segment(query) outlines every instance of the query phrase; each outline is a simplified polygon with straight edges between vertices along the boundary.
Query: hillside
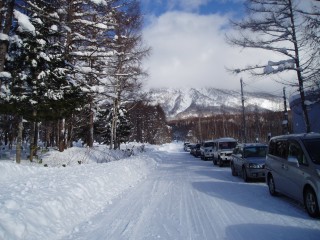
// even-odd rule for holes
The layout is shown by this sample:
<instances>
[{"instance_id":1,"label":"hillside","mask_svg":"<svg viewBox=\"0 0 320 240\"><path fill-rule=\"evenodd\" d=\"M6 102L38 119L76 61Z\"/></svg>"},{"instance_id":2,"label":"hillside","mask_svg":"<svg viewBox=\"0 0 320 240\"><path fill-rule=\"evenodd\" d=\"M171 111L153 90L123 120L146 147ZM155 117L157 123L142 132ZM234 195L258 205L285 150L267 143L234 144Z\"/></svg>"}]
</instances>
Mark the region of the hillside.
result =
<instances>
[{"instance_id":1,"label":"hillside","mask_svg":"<svg viewBox=\"0 0 320 240\"><path fill-rule=\"evenodd\" d=\"M164 110L168 120L177 119L182 119L201 115L202 116L206 116L223 113L233 113L240 112L242 108L241 95L240 91L211 88L186 88L182 89L162 88L160 89L150 89L150 95L152 104L159 104ZM247 92L244 94L245 106L246 111L252 111L256 109L260 111L279 111L283 110L283 98L268 93L258 92Z\"/></svg>"}]
</instances>

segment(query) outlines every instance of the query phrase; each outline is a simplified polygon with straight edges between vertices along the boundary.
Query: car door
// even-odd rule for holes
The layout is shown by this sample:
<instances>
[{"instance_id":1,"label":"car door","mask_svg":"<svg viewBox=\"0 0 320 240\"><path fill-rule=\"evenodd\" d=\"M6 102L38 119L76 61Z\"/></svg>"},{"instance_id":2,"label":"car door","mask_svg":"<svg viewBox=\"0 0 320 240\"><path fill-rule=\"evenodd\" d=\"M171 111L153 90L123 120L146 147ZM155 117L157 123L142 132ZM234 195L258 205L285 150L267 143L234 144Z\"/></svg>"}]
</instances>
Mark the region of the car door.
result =
<instances>
[{"instance_id":1,"label":"car door","mask_svg":"<svg viewBox=\"0 0 320 240\"><path fill-rule=\"evenodd\" d=\"M240 147L236 147L233 152L233 156L232 154L234 166L236 170L236 172L239 172L239 167L241 162L242 154L242 148L239 146Z\"/></svg>"},{"instance_id":2,"label":"car door","mask_svg":"<svg viewBox=\"0 0 320 240\"><path fill-rule=\"evenodd\" d=\"M285 139L278 139L272 142L273 148L274 149L270 155L267 160L269 165L270 165L269 168L272 169L272 173L275 183L276 189L282 192L285 190L286 186L285 179L287 163L287 140Z\"/></svg>"},{"instance_id":3,"label":"car door","mask_svg":"<svg viewBox=\"0 0 320 240\"><path fill-rule=\"evenodd\" d=\"M288 143L288 155L287 160L284 167L285 171L284 183L286 187L283 192L295 199L302 201L303 199L303 188L305 181L307 173L306 169L308 166L306 155L304 154L303 150L298 142L294 140L290 140Z\"/></svg>"}]
</instances>

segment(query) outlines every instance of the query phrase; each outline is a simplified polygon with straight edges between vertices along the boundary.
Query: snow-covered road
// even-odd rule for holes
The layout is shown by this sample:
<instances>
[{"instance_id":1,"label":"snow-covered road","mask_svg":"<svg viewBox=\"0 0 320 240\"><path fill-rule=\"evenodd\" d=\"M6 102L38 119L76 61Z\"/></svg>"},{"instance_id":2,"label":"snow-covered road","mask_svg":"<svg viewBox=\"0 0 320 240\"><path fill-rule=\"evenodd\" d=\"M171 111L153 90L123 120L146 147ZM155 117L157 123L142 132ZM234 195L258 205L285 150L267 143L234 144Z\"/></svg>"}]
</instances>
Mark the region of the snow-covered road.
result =
<instances>
[{"instance_id":1,"label":"snow-covered road","mask_svg":"<svg viewBox=\"0 0 320 240\"><path fill-rule=\"evenodd\" d=\"M175 239L197 239L201 240L210 239L246 240L253 239L265 240L270 239L306 239L320 240L320 219L311 219L300 205L284 197L270 197L267 187L263 182L244 183L242 179L232 176L229 167L220 168L212 165L212 161L202 161L183 151L181 146L181 150L165 151L153 151L153 157L156 161L158 166L142 181L113 200L98 214L91 218L84 221L62 239L104 239L111 240L128 239L137 240L164 239L168 240Z\"/></svg>"}]
</instances>

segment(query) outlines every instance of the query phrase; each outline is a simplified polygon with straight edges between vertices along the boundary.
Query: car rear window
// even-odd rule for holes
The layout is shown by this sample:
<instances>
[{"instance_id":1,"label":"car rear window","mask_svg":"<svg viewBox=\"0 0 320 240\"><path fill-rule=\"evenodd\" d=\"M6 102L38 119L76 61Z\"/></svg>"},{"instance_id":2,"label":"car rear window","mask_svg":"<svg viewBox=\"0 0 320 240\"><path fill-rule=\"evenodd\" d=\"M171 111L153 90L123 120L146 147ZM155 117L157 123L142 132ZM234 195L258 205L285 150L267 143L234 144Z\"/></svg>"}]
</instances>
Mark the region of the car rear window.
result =
<instances>
[{"instance_id":1,"label":"car rear window","mask_svg":"<svg viewBox=\"0 0 320 240\"><path fill-rule=\"evenodd\" d=\"M314 163L319 164L320 164L320 138L315 138L317 139L304 139L303 142L307 151L308 152L311 159Z\"/></svg>"},{"instance_id":2,"label":"car rear window","mask_svg":"<svg viewBox=\"0 0 320 240\"><path fill-rule=\"evenodd\" d=\"M204 143L204 147L213 147L214 146L214 142L206 142L208 143Z\"/></svg>"},{"instance_id":3,"label":"car rear window","mask_svg":"<svg viewBox=\"0 0 320 240\"><path fill-rule=\"evenodd\" d=\"M267 147L261 146L255 146L251 147L246 147L244 150L244 156L245 158L256 157L265 157L267 152Z\"/></svg>"},{"instance_id":4,"label":"car rear window","mask_svg":"<svg viewBox=\"0 0 320 240\"><path fill-rule=\"evenodd\" d=\"M219 148L222 149L232 149L236 147L237 143L238 142L220 142L219 144Z\"/></svg>"}]
</instances>

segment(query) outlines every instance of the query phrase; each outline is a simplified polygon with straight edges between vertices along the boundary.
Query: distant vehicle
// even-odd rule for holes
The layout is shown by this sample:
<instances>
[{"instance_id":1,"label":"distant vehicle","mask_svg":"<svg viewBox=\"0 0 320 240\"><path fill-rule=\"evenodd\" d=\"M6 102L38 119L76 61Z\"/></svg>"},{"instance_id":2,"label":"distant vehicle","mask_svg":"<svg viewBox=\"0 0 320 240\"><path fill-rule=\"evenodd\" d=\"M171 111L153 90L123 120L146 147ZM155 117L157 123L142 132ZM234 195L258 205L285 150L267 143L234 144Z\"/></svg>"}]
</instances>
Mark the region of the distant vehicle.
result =
<instances>
[{"instance_id":1,"label":"distant vehicle","mask_svg":"<svg viewBox=\"0 0 320 240\"><path fill-rule=\"evenodd\" d=\"M189 143L189 148L190 148L189 152L192 156L193 153L192 152L194 149L196 145L195 143L191 143L190 145Z\"/></svg>"},{"instance_id":2,"label":"distant vehicle","mask_svg":"<svg viewBox=\"0 0 320 240\"><path fill-rule=\"evenodd\" d=\"M229 164L231 159L231 156L235 147L237 146L237 140L233 138L220 138L215 140L214 139L213 158L213 164L216 165L218 164L221 168L224 165Z\"/></svg>"},{"instance_id":3,"label":"distant vehicle","mask_svg":"<svg viewBox=\"0 0 320 240\"><path fill-rule=\"evenodd\" d=\"M199 143L196 144L191 147L190 154L191 154L196 157L202 156L201 155L200 148L201 144Z\"/></svg>"},{"instance_id":4,"label":"distant vehicle","mask_svg":"<svg viewBox=\"0 0 320 240\"><path fill-rule=\"evenodd\" d=\"M311 133L309 134L292 134L274 137L270 139L267 157L266 158L266 182L269 188L270 194L274 196L279 192L292 198L304 204L308 213L312 217L319 217L320 215L319 209L320 195L320 134L316 133Z\"/></svg>"},{"instance_id":5,"label":"distant vehicle","mask_svg":"<svg viewBox=\"0 0 320 240\"><path fill-rule=\"evenodd\" d=\"M213 158L213 154L214 140L207 140L209 141L205 141L201 144L200 151L201 159L204 160L211 159Z\"/></svg>"},{"instance_id":6,"label":"distant vehicle","mask_svg":"<svg viewBox=\"0 0 320 240\"><path fill-rule=\"evenodd\" d=\"M189 142L184 142L184 151L188 151L188 145L191 143Z\"/></svg>"},{"instance_id":7,"label":"distant vehicle","mask_svg":"<svg viewBox=\"0 0 320 240\"><path fill-rule=\"evenodd\" d=\"M252 179L265 179L265 162L267 151L268 146L266 144L256 143L248 143L244 144L240 144L235 148L231 157L230 165L232 176L242 176L245 182L247 182Z\"/></svg>"}]
</instances>

